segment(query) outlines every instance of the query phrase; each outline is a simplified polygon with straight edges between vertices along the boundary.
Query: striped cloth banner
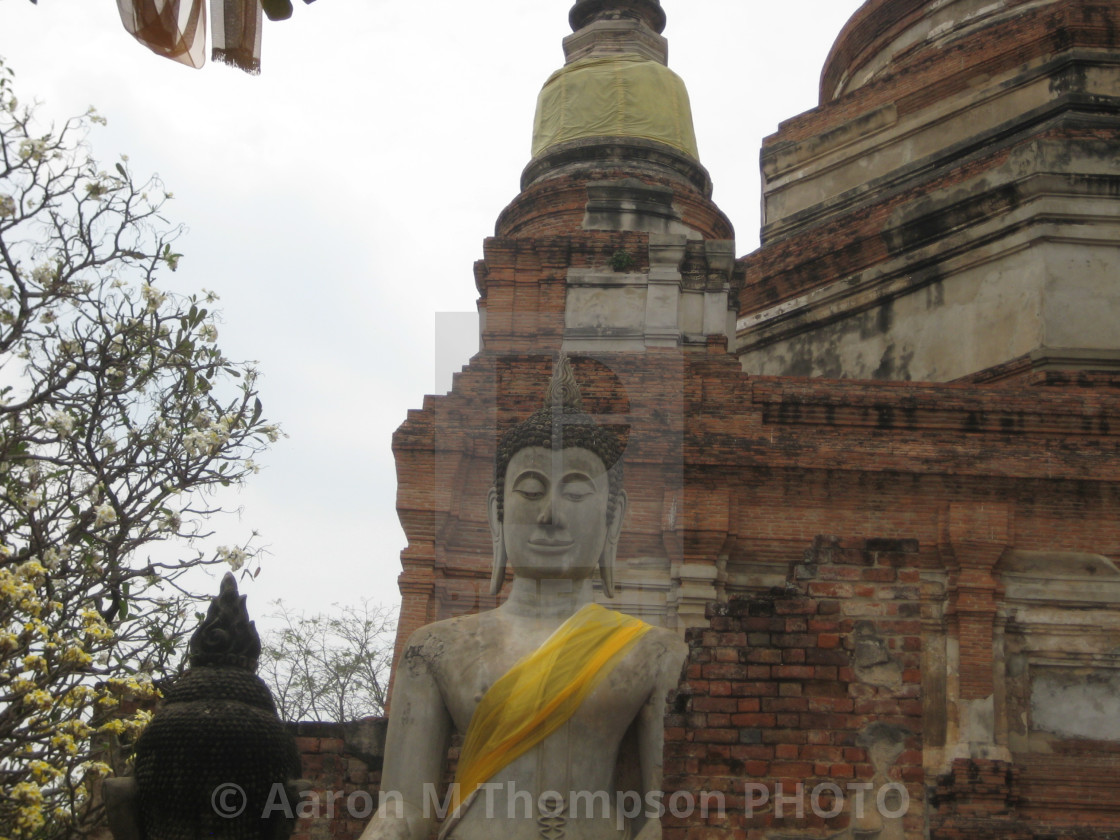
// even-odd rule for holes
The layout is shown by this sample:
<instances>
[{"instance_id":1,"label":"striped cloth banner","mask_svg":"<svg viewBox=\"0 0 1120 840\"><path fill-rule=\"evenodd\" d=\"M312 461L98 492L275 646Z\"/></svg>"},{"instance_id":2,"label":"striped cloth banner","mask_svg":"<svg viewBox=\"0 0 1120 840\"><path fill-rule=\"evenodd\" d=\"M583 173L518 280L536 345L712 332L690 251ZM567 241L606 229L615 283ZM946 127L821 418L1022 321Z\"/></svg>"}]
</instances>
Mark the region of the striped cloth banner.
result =
<instances>
[{"instance_id":1,"label":"striped cloth banner","mask_svg":"<svg viewBox=\"0 0 1120 840\"><path fill-rule=\"evenodd\" d=\"M125 28L134 38L157 54L196 68L203 67L205 59L206 0L117 0L118 9ZM263 18L260 0L210 0L210 14L212 30L212 59L233 65L252 74L260 73L261 35Z\"/></svg>"},{"instance_id":2,"label":"striped cloth banner","mask_svg":"<svg viewBox=\"0 0 1120 840\"><path fill-rule=\"evenodd\" d=\"M125 29L142 44L157 54L198 69L203 66L205 59L205 36L206 16L204 0L117 0L118 9Z\"/></svg>"},{"instance_id":3,"label":"striped cloth banner","mask_svg":"<svg viewBox=\"0 0 1120 840\"><path fill-rule=\"evenodd\" d=\"M239 68L249 73L256 74L260 73L261 35L263 16L260 0L211 0L212 58Z\"/></svg>"}]
</instances>

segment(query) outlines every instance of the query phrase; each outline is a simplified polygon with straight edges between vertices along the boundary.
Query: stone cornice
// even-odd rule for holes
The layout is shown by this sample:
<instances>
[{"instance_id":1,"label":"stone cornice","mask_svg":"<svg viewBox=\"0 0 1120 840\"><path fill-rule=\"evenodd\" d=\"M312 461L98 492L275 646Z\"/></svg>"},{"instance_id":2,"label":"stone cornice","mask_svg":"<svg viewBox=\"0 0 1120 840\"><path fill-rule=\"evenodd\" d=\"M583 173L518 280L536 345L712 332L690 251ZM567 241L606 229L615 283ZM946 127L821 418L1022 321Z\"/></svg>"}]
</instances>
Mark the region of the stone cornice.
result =
<instances>
[{"instance_id":1,"label":"stone cornice","mask_svg":"<svg viewBox=\"0 0 1120 840\"><path fill-rule=\"evenodd\" d=\"M982 90L948 98L905 117L894 103L877 107L805 140L768 143L761 154L766 212L763 229L763 243L777 242L801 230L844 215L858 213L870 203L877 203L942 171L947 165L960 166L975 156L987 157L1046 129L1048 124L1080 114L1120 115L1120 98L1115 95L1115 77L1120 74L1120 55L1081 48L988 82ZM1104 73L1097 79L1088 71L1099 67ZM1014 115L1003 120L998 115L1010 112ZM793 192L807 196L794 199ZM946 137L960 138L946 143Z\"/></svg>"},{"instance_id":2,"label":"stone cornice","mask_svg":"<svg viewBox=\"0 0 1120 840\"><path fill-rule=\"evenodd\" d=\"M1113 196L1120 187L1120 175L1036 172L1016 178L995 179L987 172L973 180L975 192L965 184L927 196L922 202L899 211L877 235L895 255L866 270L839 277L825 285L819 285L762 310L744 311L753 302L749 287L741 293L741 313L736 326L739 354L752 351L866 310L892 298L911 293L949 273L983 265L1029 247L1041 240L1082 244L1113 244L1120 235ZM1101 199L1099 208L1093 202L1094 197Z\"/></svg>"}]
</instances>

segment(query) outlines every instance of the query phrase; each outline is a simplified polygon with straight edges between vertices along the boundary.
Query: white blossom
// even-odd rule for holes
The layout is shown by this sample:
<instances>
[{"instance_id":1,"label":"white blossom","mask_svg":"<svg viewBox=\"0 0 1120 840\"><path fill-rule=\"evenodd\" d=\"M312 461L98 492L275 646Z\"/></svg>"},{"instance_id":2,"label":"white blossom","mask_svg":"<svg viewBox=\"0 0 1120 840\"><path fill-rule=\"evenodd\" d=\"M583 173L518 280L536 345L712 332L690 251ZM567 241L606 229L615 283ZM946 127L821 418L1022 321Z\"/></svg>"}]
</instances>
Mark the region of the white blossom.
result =
<instances>
[{"instance_id":1,"label":"white blossom","mask_svg":"<svg viewBox=\"0 0 1120 840\"><path fill-rule=\"evenodd\" d=\"M62 555L58 548L52 546L47 548L43 553L42 558L42 564L46 570L50 571L55 569Z\"/></svg>"},{"instance_id":2,"label":"white blossom","mask_svg":"<svg viewBox=\"0 0 1120 840\"><path fill-rule=\"evenodd\" d=\"M241 569L248 558L247 552L237 547L231 548L224 546L220 546L217 550L219 559L229 564L233 571L237 571Z\"/></svg>"},{"instance_id":3,"label":"white blossom","mask_svg":"<svg viewBox=\"0 0 1120 840\"><path fill-rule=\"evenodd\" d=\"M34 139L28 138L20 141L18 154L22 160L30 159L37 162L42 160L47 150L46 139Z\"/></svg>"},{"instance_id":4,"label":"white blossom","mask_svg":"<svg viewBox=\"0 0 1120 840\"><path fill-rule=\"evenodd\" d=\"M63 438L68 437L74 429L74 420L70 415L63 411L59 411L52 415L47 424L48 427L53 429Z\"/></svg>"},{"instance_id":5,"label":"white blossom","mask_svg":"<svg viewBox=\"0 0 1120 840\"><path fill-rule=\"evenodd\" d=\"M145 716L112 711L126 695L154 700L154 690L137 691L128 680L106 678L135 654L160 668L169 652L141 629L166 618L168 640L189 622L189 609L177 605L178 575L209 563L240 570L257 563L251 538L216 552L205 522L224 505L197 501L198 495L249 476L252 457L268 443L248 421L256 393L241 372L248 366L228 362L218 349L220 317L200 310L216 296L175 293L161 275L181 259L171 248L181 230L159 216L164 190L158 179L134 184L125 162L100 172L85 141L86 127L102 120L93 112L34 134L32 113L14 114L7 67L0 59L0 141L11 178L0 178L0 239L6 255L0 274L0 332L9 360L0 359L0 449L15 457L0 458L0 489L11 511L0 506L0 702L15 737L0 740L0 775L11 769L20 783L0 784L3 813L14 800L28 814L0 826L0 840L56 840L84 821L92 783L108 771L99 753L109 734L133 740ZM181 538L183 548L160 563L143 564L145 544ZM113 612L119 638L99 615L112 586L129 602Z\"/></svg>"},{"instance_id":6,"label":"white blossom","mask_svg":"<svg viewBox=\"0 0 1120 840\"><path fill-rule=\"evenodd\" d=\"M173 533L177 533L181 527L182 521L180 514L174 512L170 512L161 520L163 530Z\"/></svg>"},{"instance_id":7,"label":"white blossom","mask_svg":"<svg viewBox=\"0 0 1120 840\"><path fill-rule=\"evenodd\" d=\"M144 283L141 289L141 295L146 304L146 307L149 312L155 312L165 302L167 295L148 283Z\"/></svg>"},{"instance_id":8,"label":"white blossom","mask_svg":"<svg viewBox=\"0 0 1120 840\"><path fill-rule=\"evenodd\" d=\"M187 433L183 439L184 446L190 455L213 454L229 441L231 428L237 425L239 415L233 414L225 414L215 422L211 419L210 415L201 411L193 420L200 428Z\"/></svg>"},{"instance_id":9,"label":"white blossom","mask_svg":"<svg viewBox=\"0 0 1120 840\"><path fill-rule=\"evenodd\" d=\"M211 437L208 431L202 430L192 430L184 435L183 440L183 444L188 454L193 456L210 453L212 445Z\"/></svg>"}]
</instances>

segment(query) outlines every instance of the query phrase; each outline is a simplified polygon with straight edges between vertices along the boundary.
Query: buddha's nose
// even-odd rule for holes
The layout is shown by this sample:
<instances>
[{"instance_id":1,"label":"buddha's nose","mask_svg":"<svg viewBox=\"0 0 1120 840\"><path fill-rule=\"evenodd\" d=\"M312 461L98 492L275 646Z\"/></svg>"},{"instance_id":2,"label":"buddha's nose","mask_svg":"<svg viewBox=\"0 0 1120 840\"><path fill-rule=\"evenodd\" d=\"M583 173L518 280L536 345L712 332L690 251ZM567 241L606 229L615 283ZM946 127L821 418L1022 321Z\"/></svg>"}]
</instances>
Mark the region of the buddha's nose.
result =
<instances>
[{"instance_id":1,"label":"buddha's nose","mask_svg":"<svg viewBox=\"0 0 1120 840\"><path fill-rule=\"evenodd\" d=\"M560 515L557 508L555 496L550 493L542 502L541 508L537 518L537 523L541 525L556 525L560 524Z\"/></svg>"}]
</instances>

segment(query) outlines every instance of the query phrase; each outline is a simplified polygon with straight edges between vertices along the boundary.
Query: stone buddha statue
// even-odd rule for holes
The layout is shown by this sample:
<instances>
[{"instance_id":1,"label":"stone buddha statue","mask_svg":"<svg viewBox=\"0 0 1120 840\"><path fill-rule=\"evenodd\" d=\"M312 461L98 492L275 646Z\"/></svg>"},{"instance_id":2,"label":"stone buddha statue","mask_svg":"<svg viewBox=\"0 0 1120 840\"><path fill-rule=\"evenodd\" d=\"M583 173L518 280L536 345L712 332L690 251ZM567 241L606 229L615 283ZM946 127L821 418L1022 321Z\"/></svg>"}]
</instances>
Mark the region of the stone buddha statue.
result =
<instances>
[{"instance_id":1,"label":"stone buddha statue","mask_svg":"<svg viewBox=\"0 0 1120 840\"><path fill-rule=\"evenodd\" d=\"M598 571L607 597L613 596L613 563L628 499L622 487L621 442L582 411L578 388L567 360L560 358L544 407L502 437L488 507L494 554L492 592L500 590L508 565L514 577L507 601L494 610L433 623L412 634L397 665L382 780L382 802L361 840L425 840L440 817L440 837L458 840L613 840L627 837L654 840L662 835L658 812L662 775L663 720L667 693L677 685L687 649L676 634L594 604L592 581ZM451 731L465 735L455 780L446 798L441 786Z\"/></svg>"}]
</instances>

